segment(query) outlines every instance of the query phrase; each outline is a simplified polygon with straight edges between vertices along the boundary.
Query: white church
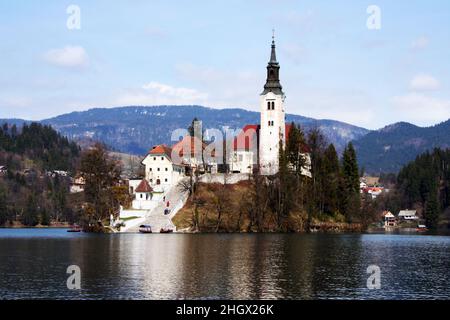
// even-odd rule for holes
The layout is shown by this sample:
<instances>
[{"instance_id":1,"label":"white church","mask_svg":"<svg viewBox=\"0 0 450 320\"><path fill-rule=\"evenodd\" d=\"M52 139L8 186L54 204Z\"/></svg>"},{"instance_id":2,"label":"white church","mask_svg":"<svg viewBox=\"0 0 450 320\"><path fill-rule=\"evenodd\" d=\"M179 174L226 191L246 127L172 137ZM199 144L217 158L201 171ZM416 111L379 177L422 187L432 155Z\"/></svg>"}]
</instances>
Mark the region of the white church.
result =
<instances>
[{"instance_id":1,"label":"white church","mask_svg":"<svg viewBox=\"0 0 450 320\"><path fill-rule=\"evenodd\" d=\"M241 133L237 136L233 144L233 153L229 159L230 171L236 173L251 173L257 171L262 175L270 176L279 172L279 157L280 145L285 147L291 125L287 125L285 119L285 96L280 81L280 66L276 57L276 50L275 41L273 38L272 42L270 59L267 68L267 79L263 91L260 96L260 124L247 125L243 128ZM304 175L310 176L310 159L308 151L305 145L303 154L306 164L302 171Z\"/></svg>"},{"instance_id":2,"label":"white church","mask_svg":"<svg viewBox=\"0 0 450 320\"><path fill-rule=\"evenodd\" d=\"M245 126L229 145L231 149L227 154L227 165L231 173L250 174L257 172L266 176L275 175L279 170L279 151L280 146L286 147L286 140L289 136L290 125L286 125L285 116L285 96L280 81L280 66L276 57L276 49L274 38L272 42L270 59L267 68L267 77L264 89L260 96L260 124L250 124ZM187 136L173 146L159 145L152 148L141 162L145 167L145 178L141 180L130 180L130 193L136 196L133 202L133 209L148 210L156 206L170 189L177 185L180 180L188 174L200 168L213 173L217 171L217 161L210 157L202 157L202 152L209 147L196 137ZM303 154L307 164L303 170L303 175L310 176L310 158L306 148Z\"/></svg>"}]
</instances>

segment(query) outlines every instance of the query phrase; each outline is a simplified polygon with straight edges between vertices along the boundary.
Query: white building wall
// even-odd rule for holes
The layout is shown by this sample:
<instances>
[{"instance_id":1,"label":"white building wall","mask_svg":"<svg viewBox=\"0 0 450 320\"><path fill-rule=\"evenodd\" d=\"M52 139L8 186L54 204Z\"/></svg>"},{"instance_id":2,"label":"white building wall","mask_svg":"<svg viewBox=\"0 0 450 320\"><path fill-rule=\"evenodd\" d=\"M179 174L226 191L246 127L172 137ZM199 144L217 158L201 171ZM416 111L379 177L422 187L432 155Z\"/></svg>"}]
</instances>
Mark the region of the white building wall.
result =
<instances>
[{"instance_id":1,"label":"white building wall","mask_svg":"<svg viewBox=\"0 0 450 320\"><path fill-rule=\"evenodd\" d=\"M183 175L183 166L174 165L168 157L164 155L148 155L142 162L145 166L145 176L147 180L155 192L164 192L168 191L171 187L179 182Z\"/></svg>"},{"instance_id":2,"label":"white building wall","mask_svg":"<svg viewBox=\"0 0 450 320\"><path fill-rule=\"evenodd\" d=\"M229 163L230 165L230 171L232 172L249 174L253 173L253 167L255 163L256 165L256 158L253 152L252 151L238 150L239 151L234 151L231 155Z\"/></svg>"},{"instance_id":3,"label":"white building wall","mask_svg":"<svg viewBox=\"0 0 450 320\"><path fill-rule=\"evenodd\" d=\"M259 153L260 169L262 175L272 175L277 173L279 169L279 147L280 139L283 143L283 147L285 144L285 121L284 96L275 94L270 92L260 97L261 117L260 140ZM268 103L274 102L275 106L274 110L268 108Z\"/></svg>"}]
</instances>

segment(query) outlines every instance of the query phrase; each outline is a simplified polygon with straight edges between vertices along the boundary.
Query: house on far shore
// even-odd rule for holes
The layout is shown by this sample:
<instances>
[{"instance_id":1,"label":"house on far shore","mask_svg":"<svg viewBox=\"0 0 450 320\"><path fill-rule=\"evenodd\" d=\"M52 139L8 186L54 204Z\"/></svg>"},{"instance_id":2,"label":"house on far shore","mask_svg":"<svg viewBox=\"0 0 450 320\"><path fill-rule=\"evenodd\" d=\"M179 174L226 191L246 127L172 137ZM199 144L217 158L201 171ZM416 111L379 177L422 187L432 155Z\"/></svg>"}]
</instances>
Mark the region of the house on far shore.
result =
<instances>
[{"instance_id":1,"label":"house on far shore","mask_svg":"<svg viewBox=\"0 0 450 320\"><path fill-rule=\"evenodd\" d=\"M372 199L375 199L384 192L384 188L380 187L366 187L361 190L361 193L366 194L367 194L371 195Z\"/></svg>"},{"instance_id":2,"label":"house on far shore","mask_svg":"<svg viewBox=\"0 0 450 320\"><path fill-rule=\"evenodd\" d=\"M390 211L384 211L383 214L384 226L387 227L395 227L397 223L396 218Z\"/></svg>"},{"instance_id":3,"label":"house on far shore","mask_svg":"<svg viewBox=\"0 0 450 320\"><path fill-rule=\"evenodd\" d=\"M7 172L7 168L6 166L0 165L0 175L6 174Z\"/></svg>"},{"instance_id":4,"label":"house on far shore","mask_svg":"<svg viewBox=\"0 0 450 320\"><path fill-rule=\"evenodd\" d=\"M75 193L79 193L84 191L86 182L85 183L85 179L82 176L78 175L75 178L71 179L70 186L70 193L74 194Z\"/></svg>"},{"instance_id":5,"label":"house on far shore","mask_svg":"<svg viewBox=\"0 0 450 320\"><path fill-rule=\"evenodd\" d=\"M401 210L398 215L399 220L402 221L415 221L419 219L419 218L417 215L417 211L415 210Z\"/></svg>"}]
</instances>

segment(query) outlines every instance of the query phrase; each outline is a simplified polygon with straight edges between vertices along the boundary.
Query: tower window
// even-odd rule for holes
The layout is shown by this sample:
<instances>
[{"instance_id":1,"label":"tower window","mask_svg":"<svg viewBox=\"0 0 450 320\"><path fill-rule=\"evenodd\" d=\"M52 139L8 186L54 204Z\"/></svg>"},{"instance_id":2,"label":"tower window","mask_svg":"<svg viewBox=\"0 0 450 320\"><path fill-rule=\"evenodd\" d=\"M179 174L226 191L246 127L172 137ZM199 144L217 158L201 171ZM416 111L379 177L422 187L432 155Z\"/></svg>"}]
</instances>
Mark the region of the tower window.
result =
<instances>
[{"instance_id":1,"label":"tower window","mask_svg":"<svg viewBox=\"0 0 450 320\"><path fill-rule=\"evenodd\" d=\"M271 103L272 109L273 110L275 110L275 102L273 102Z\"/></svg>"},{"instance_id":2,"label":"tower window","mask_svg":"<svg viewBox=\"0 0 450 320\"><path fill-rule=\"evenodd\" d=\"M271 110L271 102L269 102L271 101L267 102L268 107L267 110Z\"/></svg>"}]
</instances>

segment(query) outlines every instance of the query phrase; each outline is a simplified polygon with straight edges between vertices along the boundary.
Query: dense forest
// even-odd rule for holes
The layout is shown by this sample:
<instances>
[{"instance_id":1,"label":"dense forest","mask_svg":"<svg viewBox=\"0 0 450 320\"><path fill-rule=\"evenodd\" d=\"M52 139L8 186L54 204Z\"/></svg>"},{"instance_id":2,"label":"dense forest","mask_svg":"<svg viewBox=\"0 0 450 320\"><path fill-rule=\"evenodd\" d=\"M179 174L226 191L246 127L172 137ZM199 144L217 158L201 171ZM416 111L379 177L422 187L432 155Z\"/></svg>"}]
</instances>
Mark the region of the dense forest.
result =
<instances>
[{"instance_id":1,"label":"dense forest","mask_svg":"<svg viewBox=\"0 0 450 320\"><path fill-rule=\"evenodd\" d=\"M431 152L426 152L421 155L417 156L415 160L404 166L397 175L393 174L382 174L380 181L383 185L387 186L390 191L382 195L372 202L371 208L379 212L386 210L390 211L396 214L403 209L409 209L416 210L422 221L431 229L435 229L440 228L445 229L450 227L449 221L450 211L450 149L445 150L435 149Z\"/></svg>"},{"instance_id":2,"label":"dense forest","mask_svg":"<svg viewBox=\"0 0 450 320\"><path fill-rule=\"evenodd\" d=\"M77 200L69 196L69 186L70 180L69 175L74 173L76 165L79 160L80 150L78 146L59 134L49 126L34 123L18 128L14 125L5 124L0 127L0 165L3 169L0 175L0 225L10 224L19 221L25 226L47 225L52 221L74 221L78 220L74 202ZM54 171L66 171L68 175L54 173Z\"/></svg>"},{"instance_id":3,"label":"dense forest","mask_svg":"<svg viewBox=\"0 0 450 320\"><path fill-rule=\"evenodd\" d=\"M450 149L445 150L435 149L434 151L425 153L419 156L415 160L403 168L398 175L398 194L403 205L409 208L414 208L421 212L426 221L428 226L435 228L449 210L450 206Z\"/></svg>"}]
</instances>

